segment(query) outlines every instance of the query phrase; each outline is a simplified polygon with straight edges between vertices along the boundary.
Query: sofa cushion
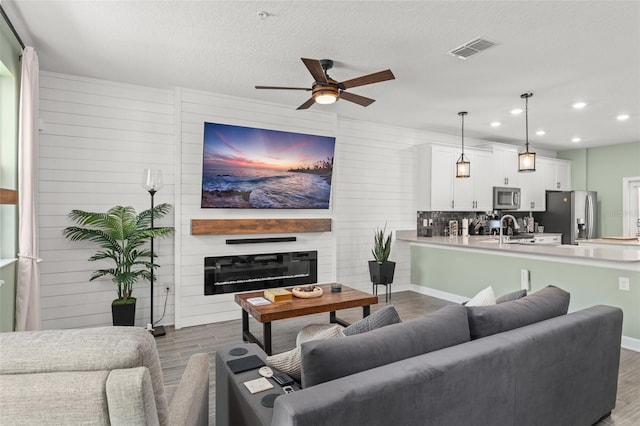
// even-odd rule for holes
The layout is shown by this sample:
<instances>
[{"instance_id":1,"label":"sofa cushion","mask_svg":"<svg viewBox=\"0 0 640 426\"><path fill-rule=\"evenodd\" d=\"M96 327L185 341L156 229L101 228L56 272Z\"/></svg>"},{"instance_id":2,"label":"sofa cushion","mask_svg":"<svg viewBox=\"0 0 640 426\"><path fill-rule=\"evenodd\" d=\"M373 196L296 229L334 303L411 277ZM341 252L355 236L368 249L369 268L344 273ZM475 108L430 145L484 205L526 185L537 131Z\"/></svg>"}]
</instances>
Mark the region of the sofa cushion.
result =
<instances>
[{"instance_id":1,"label":"sofa cushion","mask_svg":"<svg viewBox=\"0 0 640 426\"><path fill-rule=\"evenodd\" d=\"M396 310L393 305L388 305L366 317L350 325L343 330L344 336L350 336L366 332L389 325L401 322L401 320Z\"/></svg>"},{"instance_id":2,"label":"sofa cushion","mask_svg":"<svg viewBox=\"0 0 640 426\"><path fill-rule=\"evenodd\" d=\"M496 300L496 304L498 304L510 301L517 300L523 297L527 296L527 291L526 289L523 289L508 293L500 297Z\"/></svg>"},{"instance_id":3,"label":"sofa cushion","mask_svg":"<svg viewBox=\"0 0 640 426\"><path fill-rule=\"evenodd\" d=\"M490 286L479 292L468 301L464 304L467 306L484 306L495 305L496 301L495 294L493 288Z\"/></svg>"},{"instance_id":4,"label":"sofa cushion","mask_svg":"<svg viewBox=\"0 0 640 426\"><path fill-rule=\"evenodd\" d=\"M422 354L469 341L469 328L465 306L457 305L448 305L429 315L409 321L398 323L346 338L307 342L302 345L302 386L307 387Z\"/></svg>"},{"instance_id":5,"label":"sofa cushion","mask_svg":"<svg viewBox=\"0 0 640 426\"><path fill-rule=\"evenodd\" d=\"M514 329L558 316L566 314L568 310L570 294L561 289L554 286L549 286L525 297L491 306L466 306L468 317L471 339L475 339Z\"/></svg>"},{"instance_id":6,"label":"sofa cushion","mask_svg":"<svg viewBox=\"0 0 640 426\"><path fill-rule=\"evenodd\" d=\"M301 354L300 347L295 347L292 350L271 356L267 356L266 363L270 366L293 377L295 380L300 381L301 377ZM329 339L339 337L343 337L342 329L343 328L336 324L317 333L308 339L308 341Z\"/></svg>"},{"instance_id":7,"label":"sofa cushion","mask_svg":"<svg viewBox=\"0 0 640 426\"><path fill-rule=\"evenodd\" d=\"M166 424L168 416L168 404L165 396L162 371L155 341L152 335L143 328L135 327L96 327L98 328L33 331L10 333L0 333L0 345L2 353L0 357L0 374L24 374L77 371L96 371L131 368L143 366L149 369L160 424Z\"/></svg>"}]
</instances>

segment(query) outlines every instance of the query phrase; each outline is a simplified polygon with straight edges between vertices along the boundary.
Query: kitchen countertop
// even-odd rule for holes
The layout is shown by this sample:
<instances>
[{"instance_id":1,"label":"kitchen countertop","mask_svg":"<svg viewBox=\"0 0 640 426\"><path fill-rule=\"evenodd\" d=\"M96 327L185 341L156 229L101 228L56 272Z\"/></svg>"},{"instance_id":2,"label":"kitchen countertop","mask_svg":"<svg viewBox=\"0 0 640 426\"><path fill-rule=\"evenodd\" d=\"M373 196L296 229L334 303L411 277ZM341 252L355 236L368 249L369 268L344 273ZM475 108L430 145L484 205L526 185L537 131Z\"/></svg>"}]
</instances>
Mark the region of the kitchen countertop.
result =
<instances>
[{"instance_id":1,"label":"kitchen countertop","mask_svg":"<svg viewBox=\"0 0 640 426\"><path fill-rule=\"evenodd\" d=\"M640 248L640 239L636 238L632 239L625 239L614 237L608 238L604 238L590 239L582 240L578 240L578 244L590 244L613 245L634 248Z\"/></svg>"},{"instance_id":2,"label":"kitchen countertop","mask_svg":"<svg viewBox=\"0 0 640 426\"><path fill-rule=\"evenodd\" d=\"M481 236L455 237L442 236L430 237L418 237L416 230L396 231L396 240L427 245L448 247L449 248L478 250L506 254L533 255L554 258L564 258L589 261L600 261L621 263L640 268L640 251L632 247L623 249L592 246L560 245L547 245L500 243L492 236L485 235Z\"/></svg>"}]
</instances>

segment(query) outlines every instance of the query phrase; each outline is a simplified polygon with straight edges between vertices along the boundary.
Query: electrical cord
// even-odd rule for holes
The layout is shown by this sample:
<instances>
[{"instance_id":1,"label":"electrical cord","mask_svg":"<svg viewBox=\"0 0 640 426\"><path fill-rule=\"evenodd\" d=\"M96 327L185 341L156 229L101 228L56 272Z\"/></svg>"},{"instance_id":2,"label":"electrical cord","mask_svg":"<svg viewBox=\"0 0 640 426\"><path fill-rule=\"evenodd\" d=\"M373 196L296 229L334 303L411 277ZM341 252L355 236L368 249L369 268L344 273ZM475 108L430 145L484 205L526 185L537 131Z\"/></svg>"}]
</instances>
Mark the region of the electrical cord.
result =
<instances>
[{"instance_id":1,"label":"electrical cord","mask_svg":"<svg viewBox=\"0 0 640 426\"><path fill-rule=\"evenodd\" d=\"M169 288L167 286L165 294L165 298L163 310L161 317L151 325L154 327L163 319L165 315L168 297L169 292Z\"/></svg>"}]
</instances>

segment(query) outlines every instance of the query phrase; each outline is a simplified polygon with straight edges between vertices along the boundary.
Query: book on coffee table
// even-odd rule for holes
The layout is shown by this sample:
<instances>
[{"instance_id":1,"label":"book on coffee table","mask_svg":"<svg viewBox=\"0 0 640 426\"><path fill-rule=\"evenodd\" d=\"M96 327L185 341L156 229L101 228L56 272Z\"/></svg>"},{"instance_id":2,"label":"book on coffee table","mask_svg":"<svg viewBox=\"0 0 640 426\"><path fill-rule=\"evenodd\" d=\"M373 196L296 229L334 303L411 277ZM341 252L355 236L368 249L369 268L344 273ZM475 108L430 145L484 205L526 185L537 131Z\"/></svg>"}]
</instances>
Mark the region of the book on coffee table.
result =
<instances>
[{"instance_id":1,"label":"book on coffee table","mask_svg":"<svg viewBox=\"0 0 640 426\"><path fill-rule=\"evenodd\" d=\"M281 288L275 288L273 289L268 289L264 290L264 297L269 300L275 303L283 302L287 301L291 301L293 297L291 292L285 289Z\"/></svg>"},{"instance_id":2,"label":"book on coffee table","mask_svg":"<svg viewBox=\"0 0 640 426\"><path fill-rule=\"evenodd\" d=\"M247 299L247 302L255 306L258 306L270 304L271 302L263 297L255 297Z\"/></svg>"}]
</instances>

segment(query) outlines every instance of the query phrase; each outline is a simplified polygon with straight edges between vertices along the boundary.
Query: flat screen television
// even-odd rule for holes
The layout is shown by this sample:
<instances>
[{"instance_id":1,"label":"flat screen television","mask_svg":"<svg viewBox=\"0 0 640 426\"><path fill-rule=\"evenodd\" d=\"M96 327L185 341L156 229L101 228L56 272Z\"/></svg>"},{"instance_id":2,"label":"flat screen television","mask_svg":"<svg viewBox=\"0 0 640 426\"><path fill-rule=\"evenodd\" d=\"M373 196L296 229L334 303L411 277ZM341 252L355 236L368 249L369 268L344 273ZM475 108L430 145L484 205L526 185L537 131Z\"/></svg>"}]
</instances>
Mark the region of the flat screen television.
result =
<instances>
[{"instance_id":1,"label":"flat screen television","mask_svg":"<svg viewBox=\"0 0 640 426\"><path fill-rule=\"evenodd\" d=\"M331 137L204 122L204 133L201 208L298 209L328 209L330 201L335 139Z\"/></svg>"}]
</instances>

